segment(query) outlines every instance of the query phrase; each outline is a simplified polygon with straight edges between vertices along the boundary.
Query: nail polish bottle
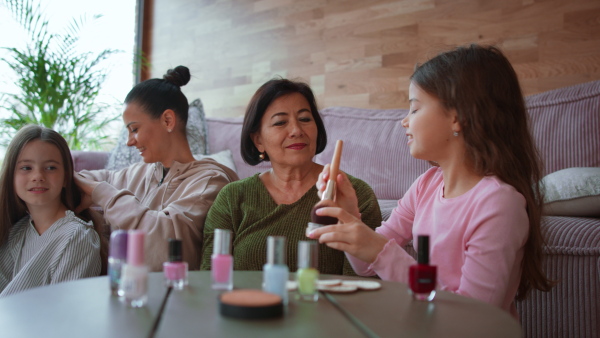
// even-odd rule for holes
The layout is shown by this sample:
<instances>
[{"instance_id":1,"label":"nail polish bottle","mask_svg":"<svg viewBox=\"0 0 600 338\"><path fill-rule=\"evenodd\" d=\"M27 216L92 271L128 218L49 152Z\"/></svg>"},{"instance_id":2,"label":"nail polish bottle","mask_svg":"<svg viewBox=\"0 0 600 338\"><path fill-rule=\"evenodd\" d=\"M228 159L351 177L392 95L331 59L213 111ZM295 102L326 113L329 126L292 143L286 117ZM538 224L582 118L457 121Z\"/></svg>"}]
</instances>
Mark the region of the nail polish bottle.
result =
<instances>
[{"instance_id":1,"label":"nail polish bottle","mask_svg":"<svg viewBox=\"0 0 600 338\"><path fill-rule=\"evenodd\" d=\"M286 263L286 238L283 236L269 236L267 239L267 262L263 267L263 291L276 294L282 298L284 306L288 304L288 299L287 282L289 278L289 269Z\"/></svg>"},{"instance_id":2,"label":"nail polish bottle","mask_svg":"<svg viewBox=\"0 0 600 338\"><path fill-rule=\"evenodd\" d=\"M107 273L109 277L111 293L116 296L118 294L121 278L122 266L126 264L127 254L127 231L123 230L117 230L112 232L110 239L108 263L108 269Z\"/></svg>"},{"instance_id":3,"label":"nail polish bottle","mask_svg":"<svg viewBox=\"0 0 600 338\"><path fill-rule=\"evenodd\" d=\"M423 235L418 236L418 241L417 264L409 267L409 285L414 298L418 300L431 301L434 299L436 293L435 289L436 283L437 266L429 265L429 236Z\"/></svg>"},{"instance_id":4,"label":"nail polish bottle","mask_svg":"<svg viewBox=\"0 0 600 338\"><path fill-rule=\"evenodd\" d=\"M123 294L123 301L128 305L132 307L142 307L146 305L148 297L147 296L148 268L144 263L144 239L145 235L143 231L139 230L130 230L128 233L127 262L122 269L122 276L120 294Z\"/></svg>"},{"instance_id":5,"label":"nail polish bottle","mask_svg":"<svg viewBox=\"0 0 600 338\"><path fill-rule=\"evenodd\" d=\"M317 287L317 283L319 276L319 272L317 268L318 264L318 245L316 241L298 241L298 269L296 273L298 288L298 293L301 300L316 302L319 296Z\"/></svg>"},{"instance_id":6,"label":"nail polish bottle","mask_svg":"<svg viewBox=\"0 0 600 338\"><path fill-rule=\"evenodd\" d=\"M182 252L182 241L178 239L168 239L169 253L168 262L163 262L163 269L166 287L171 287L177 290L182 290L188 283L188 263L183 261Z\"/></svg>"},{"instance_id":7,"label":"nail polish bottle","mask_svg":"<svg viewBox=\"0 0 600 338\"><path fill-rule=\"evenodd\" d=\"M230 252L231 248L231 231L224 229L215 229L213 248L213 253L211 257L211 266L212 288L216 290L233 290L233 258Z\"/></svg>"}]
</instances>

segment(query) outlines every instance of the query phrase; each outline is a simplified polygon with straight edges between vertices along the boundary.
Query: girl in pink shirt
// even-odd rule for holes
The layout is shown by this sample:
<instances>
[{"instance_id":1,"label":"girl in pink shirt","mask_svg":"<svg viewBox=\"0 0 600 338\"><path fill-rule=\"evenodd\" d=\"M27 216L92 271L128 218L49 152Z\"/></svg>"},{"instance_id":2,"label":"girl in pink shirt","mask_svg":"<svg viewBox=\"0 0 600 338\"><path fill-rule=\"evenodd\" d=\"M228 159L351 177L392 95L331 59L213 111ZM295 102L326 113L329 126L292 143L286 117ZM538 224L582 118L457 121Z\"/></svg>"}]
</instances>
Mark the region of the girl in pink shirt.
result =
<instances>
[{"instance_id":1,"label":"girl in pink shirt","mask_svg":"<svg viewBox=\"0 0 600 338\"><path fill-rule=\"evenodd\" d=\"M434 166L417 179L399 202L389 218L374 232L361 222L354 191L343 172L336 177L338 188L335 207L319 209L316 213L339 218L338 224L314 230L309 236L331 247L344 251L358 274L367 276L378 275L383 279L407 283L409 266L417 261L401 248L418 235L430 235L430 263L438 267L438 289L450 291L497 305L517 317L514 299L523 299L531 288L547 291L552 285L541 270L542 238L540 227L542 195L538 183L541 177L540 161L528 127L528 117L516 73L506 58L498 48L473 45L443 53L417 67L411 78L409 90L410 112L403 120L411 156L428 161ZM317 184L319 191L323 191L329 172L326 165Z\"/></svg>"}]
</instances>

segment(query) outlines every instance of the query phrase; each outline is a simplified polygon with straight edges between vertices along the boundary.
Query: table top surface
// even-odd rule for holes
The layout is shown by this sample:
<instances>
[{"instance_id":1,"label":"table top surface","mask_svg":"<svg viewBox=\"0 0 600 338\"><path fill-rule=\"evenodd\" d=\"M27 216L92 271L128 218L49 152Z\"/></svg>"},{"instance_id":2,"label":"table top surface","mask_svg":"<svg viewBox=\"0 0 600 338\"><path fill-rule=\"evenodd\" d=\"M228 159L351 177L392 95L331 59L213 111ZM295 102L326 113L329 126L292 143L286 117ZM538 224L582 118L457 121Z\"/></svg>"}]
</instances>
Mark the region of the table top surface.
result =
<instances>
[{"instance_id":1,"label":"table top surface","mask_svg":"<svg viewBox=\"0 0 600 338\"><path fill-rule=\"evenodd\" d=\"M0 299L0 326L6 337L139 337L249 337L294 336L329 337L334 336L357 337L389 337L393 336L418 337L521 337L520 324L506 312L494 306L469 298L438 290L435 300L431 303L412 300L405 283L381 281L382 288L374 291L359 291L349 294L321 294L317 303L296 300L296 291L290 291L290 301L282 318L263 320L242 320L223 317L219 314L217 297L221 292L210 289L210 271L195 271L189 273L189 286L182 290L166 291L162 273L151 273L149 280L149 298L147 307L137 309L128 307L110 294L108 276L90 278L33 289ZM236 289L247 288L260 289L262 282L262 271L234 271L234 285ZM354 279L358 278L324 274L320 279Z\"/></svg>"},{"instance_id":2,"label":"table top surface","mask_svg":"<svg viewBox=\"0 0 600 338\"><path fill-rule=\"evenodd\" d=\"M106 276L76 280L32 289L0 299L0 336L13 338L50 337L147 337L159 315L161 306L167 292L161 275L157 274L148 280L148 305L143 308L131 308L126 306L115 296L111 295L108 277Z\"/></svg>"}]
</instances>

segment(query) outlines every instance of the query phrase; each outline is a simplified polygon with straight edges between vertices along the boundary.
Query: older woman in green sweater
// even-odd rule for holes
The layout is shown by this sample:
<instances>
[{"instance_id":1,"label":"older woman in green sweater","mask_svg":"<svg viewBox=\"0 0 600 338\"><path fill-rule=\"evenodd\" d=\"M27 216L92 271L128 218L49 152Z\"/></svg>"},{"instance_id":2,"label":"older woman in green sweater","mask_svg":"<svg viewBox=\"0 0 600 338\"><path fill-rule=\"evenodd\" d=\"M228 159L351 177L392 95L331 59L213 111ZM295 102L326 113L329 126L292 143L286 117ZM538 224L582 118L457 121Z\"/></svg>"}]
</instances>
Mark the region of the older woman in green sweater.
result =
<instances>
[{"instance_id":1,"label":"older woman in green sweater","mask_svg":"<svg viewBox=\"0 0 600 338\"><path fill-rule=\"evenodd\" d=\"M241 154L246 163L255 165L263 161L270 161L273 166L270 170L227 185L221 190L209 212L204 227L204 245L201 269L211 269L214 229L229 229L232 233L232 249L235 270L261 270L266 261L266 238L272 235L285 236L287 240L287 263L291 272L297 269L297 242L306 239L305 232L312 208L319 200L316 183L323 166L312 161L314 156L325 149L327 138L323 122L318 112L314 95L307 84L284 79L275 79L267 82L258 89L247 107L241 137ZM358 209L354 213L373 229L381 224L381 213L375 196L368 184L356 178L348 176L356 192ZM321 273L355 275L343 252L319 245L319 269Z\"/></svg>"}]
</instances>

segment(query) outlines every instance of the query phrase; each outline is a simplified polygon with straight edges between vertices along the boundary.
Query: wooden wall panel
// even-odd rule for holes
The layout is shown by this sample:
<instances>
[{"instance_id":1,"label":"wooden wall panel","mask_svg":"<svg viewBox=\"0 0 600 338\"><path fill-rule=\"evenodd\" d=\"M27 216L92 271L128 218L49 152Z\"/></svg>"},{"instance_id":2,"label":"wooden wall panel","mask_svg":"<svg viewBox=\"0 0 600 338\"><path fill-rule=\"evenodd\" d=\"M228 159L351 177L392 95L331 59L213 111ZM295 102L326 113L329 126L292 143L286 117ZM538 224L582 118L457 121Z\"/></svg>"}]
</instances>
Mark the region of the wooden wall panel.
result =
<instances>
[{"instance_id":1,"label":"wooden wall panel","mask_svg":"<svg viewBox=\"0 0 600 338\"><path fill-rule=\"evenodd\" d=\"M496 44L503 49L515 67L526 95L593 80L600 80L600 0L588 0L321 0L153 0L152 37L150 56L152 77L160 77L169 68L182 64L190 67L193 77L184 91L190 100L201 97L208 116L238 116L243 114L247 103L254 92L262 83L275 76L302 79L311 85L321 107L340 105L370 108L408 108L408 80L416 62L422 62L444 50L468 43Z\"/></svg>"}]
</instances>

